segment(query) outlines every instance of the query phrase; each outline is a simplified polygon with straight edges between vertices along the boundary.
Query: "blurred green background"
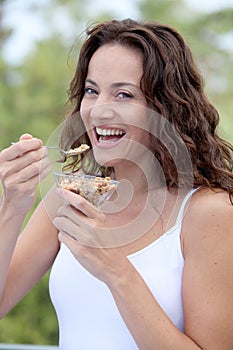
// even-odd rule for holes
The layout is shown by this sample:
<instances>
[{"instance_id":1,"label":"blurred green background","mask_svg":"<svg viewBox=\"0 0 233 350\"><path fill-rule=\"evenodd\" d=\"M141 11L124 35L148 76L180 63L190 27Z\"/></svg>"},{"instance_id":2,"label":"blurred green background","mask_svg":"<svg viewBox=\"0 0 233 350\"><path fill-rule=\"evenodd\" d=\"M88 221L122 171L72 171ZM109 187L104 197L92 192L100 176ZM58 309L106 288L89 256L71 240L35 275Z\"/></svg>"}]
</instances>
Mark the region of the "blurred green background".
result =
<instances>
[{"instance_id":1,"label":"blurred green background","mask_svg":"<svg viewBox=\"0 0 233 350\"><path fill-rule=\"evenodd\" d=\"M116 2L88 0L48 0L42 1L0 0L0 78L0 150L9 145L11 141L16 141L22 133L27 132L39 137L46 143L65 115L67 92L73 74L79 46L83 39L80 35L88 24L105 19L130 17L145 20L154 20L171 25L178 29L186 40L191 48L204 77L207 95L220 112L221 120L219 129L221 135L229 141L233 143L233 117L232 112L233 102L233 4L231 0L226 3L222 1L206 1L204 9L194 5L196 1L188 0L125 0ZM0 322L0 343L58 344L58 326L54 310L49 298L48 287L48 273L29 294ZM29 49L25 50L23 54L21 49L25 46L26 38L30 32L34 33L34 39ZM19 28L24 29L24 34L19 35ZM19 23L17 28L14 24L14 20ZM215 2L218 6L214 7Z\"/></svg>"}]
</instances>

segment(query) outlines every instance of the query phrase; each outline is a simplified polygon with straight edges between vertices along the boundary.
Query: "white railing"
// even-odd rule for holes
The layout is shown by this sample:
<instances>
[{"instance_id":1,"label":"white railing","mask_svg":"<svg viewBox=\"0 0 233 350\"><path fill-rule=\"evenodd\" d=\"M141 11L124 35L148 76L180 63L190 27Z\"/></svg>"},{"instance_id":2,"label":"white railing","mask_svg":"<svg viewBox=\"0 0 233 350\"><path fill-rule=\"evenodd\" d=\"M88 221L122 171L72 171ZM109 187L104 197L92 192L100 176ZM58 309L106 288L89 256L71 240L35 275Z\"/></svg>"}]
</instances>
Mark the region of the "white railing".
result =
<instances>
[{"instance_id":1,"label":"white railing","mask_svg":"<svg viewBox=\"0 0 233 350\"><path fill-rule=\"evenodd\" d=\"M58 350L58 347L56 346L38 345L20 344L0 344L0 350Z\"/></svg>"}]
</instances>

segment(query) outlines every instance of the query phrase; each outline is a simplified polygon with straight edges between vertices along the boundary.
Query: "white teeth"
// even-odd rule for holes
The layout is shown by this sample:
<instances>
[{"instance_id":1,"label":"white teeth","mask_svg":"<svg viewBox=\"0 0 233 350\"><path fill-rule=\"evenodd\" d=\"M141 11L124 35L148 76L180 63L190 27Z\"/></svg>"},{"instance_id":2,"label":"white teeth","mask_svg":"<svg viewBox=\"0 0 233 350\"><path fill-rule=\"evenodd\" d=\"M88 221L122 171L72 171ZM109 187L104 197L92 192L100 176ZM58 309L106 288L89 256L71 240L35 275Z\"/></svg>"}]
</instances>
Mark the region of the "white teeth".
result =
<instances>
[{"instance_id":1,"label":"white teeth","mask_svg":"<svg viewBox=\"0 0 233 350\"><path fill-rule=\"evenodd\" d=\"M126 133L122 130L116 129L118 130L110 129L102 129L98 127L96 129L97 134L100 135L104 136L109 135L107 136L113 135L111 136L116 135L122 135Z\"/></svg>"}]
</instances>

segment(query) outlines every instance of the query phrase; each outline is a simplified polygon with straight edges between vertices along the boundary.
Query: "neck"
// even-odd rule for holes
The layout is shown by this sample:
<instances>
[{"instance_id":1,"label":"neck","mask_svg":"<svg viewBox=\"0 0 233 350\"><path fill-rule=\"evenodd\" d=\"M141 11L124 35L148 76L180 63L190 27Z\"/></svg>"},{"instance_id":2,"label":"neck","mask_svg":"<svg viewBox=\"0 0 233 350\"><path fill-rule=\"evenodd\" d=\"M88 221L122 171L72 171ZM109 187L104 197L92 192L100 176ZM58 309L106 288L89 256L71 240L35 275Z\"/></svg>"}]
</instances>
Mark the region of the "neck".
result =
<instances>
[{"instance_id":1,"label":"neck","mask_svg":"<svg viewBox=\"0 0 233 350\"><path fill-rule=\"evenodd\" d=\"M145 159L140 162L140 164L136 164L130 161L124 162L126 163L115 167L115 172L116 180L124 180L130 183L133 188L134 194L148 192L153 190L166 187L164 179L161 173L161 169L158 162L147 162Z\"/></svg>"}]
</instances>

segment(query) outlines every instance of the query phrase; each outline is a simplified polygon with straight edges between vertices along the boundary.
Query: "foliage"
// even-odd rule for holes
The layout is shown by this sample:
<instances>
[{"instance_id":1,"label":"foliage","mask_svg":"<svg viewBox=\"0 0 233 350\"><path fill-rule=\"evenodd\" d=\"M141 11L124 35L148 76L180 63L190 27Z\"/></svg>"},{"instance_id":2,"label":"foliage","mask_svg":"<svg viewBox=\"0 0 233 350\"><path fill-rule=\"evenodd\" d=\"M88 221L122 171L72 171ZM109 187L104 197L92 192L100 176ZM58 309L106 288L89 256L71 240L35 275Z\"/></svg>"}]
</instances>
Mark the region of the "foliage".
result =
<instances>
[{"instance_id":1,"label":"foliage","mask_svg":"<svg viewBox=\"0 0 233 350\"><path fill-rule=\"evenodd\" d=\"M65 103L67 98L66 94L70 77L70 73L66 64L67 59L65 49L55 37L54 39L39 43L37 48L37 52L28 57L23 66L10 68L3 64L0 69L4 70L4 83L1 87L1 97L2 101L1 112L1 147L7 146L10 140L14 141L17 140L20 134L27 131L38 137L42 137L45 142L54 129L63 118L63 112Z\"/></svg>"},{"instance_id":2,"label":"foliage","mask_svg":"<svg viewBox=\"0 0 233 350\"><path fill-rule=\"evenodd\" d=\"M0 74L1 78L0 91L0 149L8 146L11 141L16 141L21 133L28 132L39 137L46 142L55 129L61 122L65 113L66 94L74 69L79 41L75 42L74 48L68 64L68 57L71 46L84 24L88 24L91 19L88 10L90 2L94 8L96 3L92 1L62 0L50 0L42 5L35 1L29 9L32 13L37 13L46 25L48 35L36 43L33 51L18 65L9 64L5 58L0 56ZM227 36L232 35L232 25L233 9L226 9L211 13L197 13L189 8L183 0L138 0L134 2L138 7L141 18L148 20L155 20L172 25L180 31L190 45L205 77L207 92L213 104L217 105L223 120L222 127L225 131L226 137L233 141L232 127L232 114L231 110L233 90L232 82L233 78L232 50L227 44L223 45ZM0 323L0 342L43 344L57 344L58 338L58 329L56 317L48 295L48 283L49 273L38 284ZM0 44L2 48L10 38L12 34L12 30L3 26L0 21ZM58 19L62 16L66 18L66 28L62 27ZM100 12L98 18L104 19L111 16ZM4 0L0 0L1 10L4 17Z\"/></svg>"},{"instance_id":3,"label":"foliage","mask_svg":"<svg viewBox=\"0 0 233 350\"><path fill-rule=\"evenodd\" d=\"M206 89L206 93L210 100L218 109L220 116L220 134L233 143L233 132L232 125L233 121L232 110L232 105L233 87L232 83L233 75L233 48L232 50L233 34L232 26L233 20L233 8L225 8L214 12L206 13L196 11L190 8L184 0L159 0L155 1L151 0L137 0L140 8L141 14L144 20L155 20L159 22L168 24L179 30L191 48L198 65L203 75Z\"/></svg>"},{"instance_id":4,"label":"foliage","mask_svg":"<svg viewBox=\"0 0 233 350\"><path fill-rule=\"evenodd\" d=\"M25 344L29 343L34 344L52 344L56 345L58 342L58 327L55 312L51 303L48 292L48 282L49 274L47 274L33 290L2 320L0 322L0 328L1 332L0 341L5 343L14 343Z\"/></svg>"}]
</instances>

